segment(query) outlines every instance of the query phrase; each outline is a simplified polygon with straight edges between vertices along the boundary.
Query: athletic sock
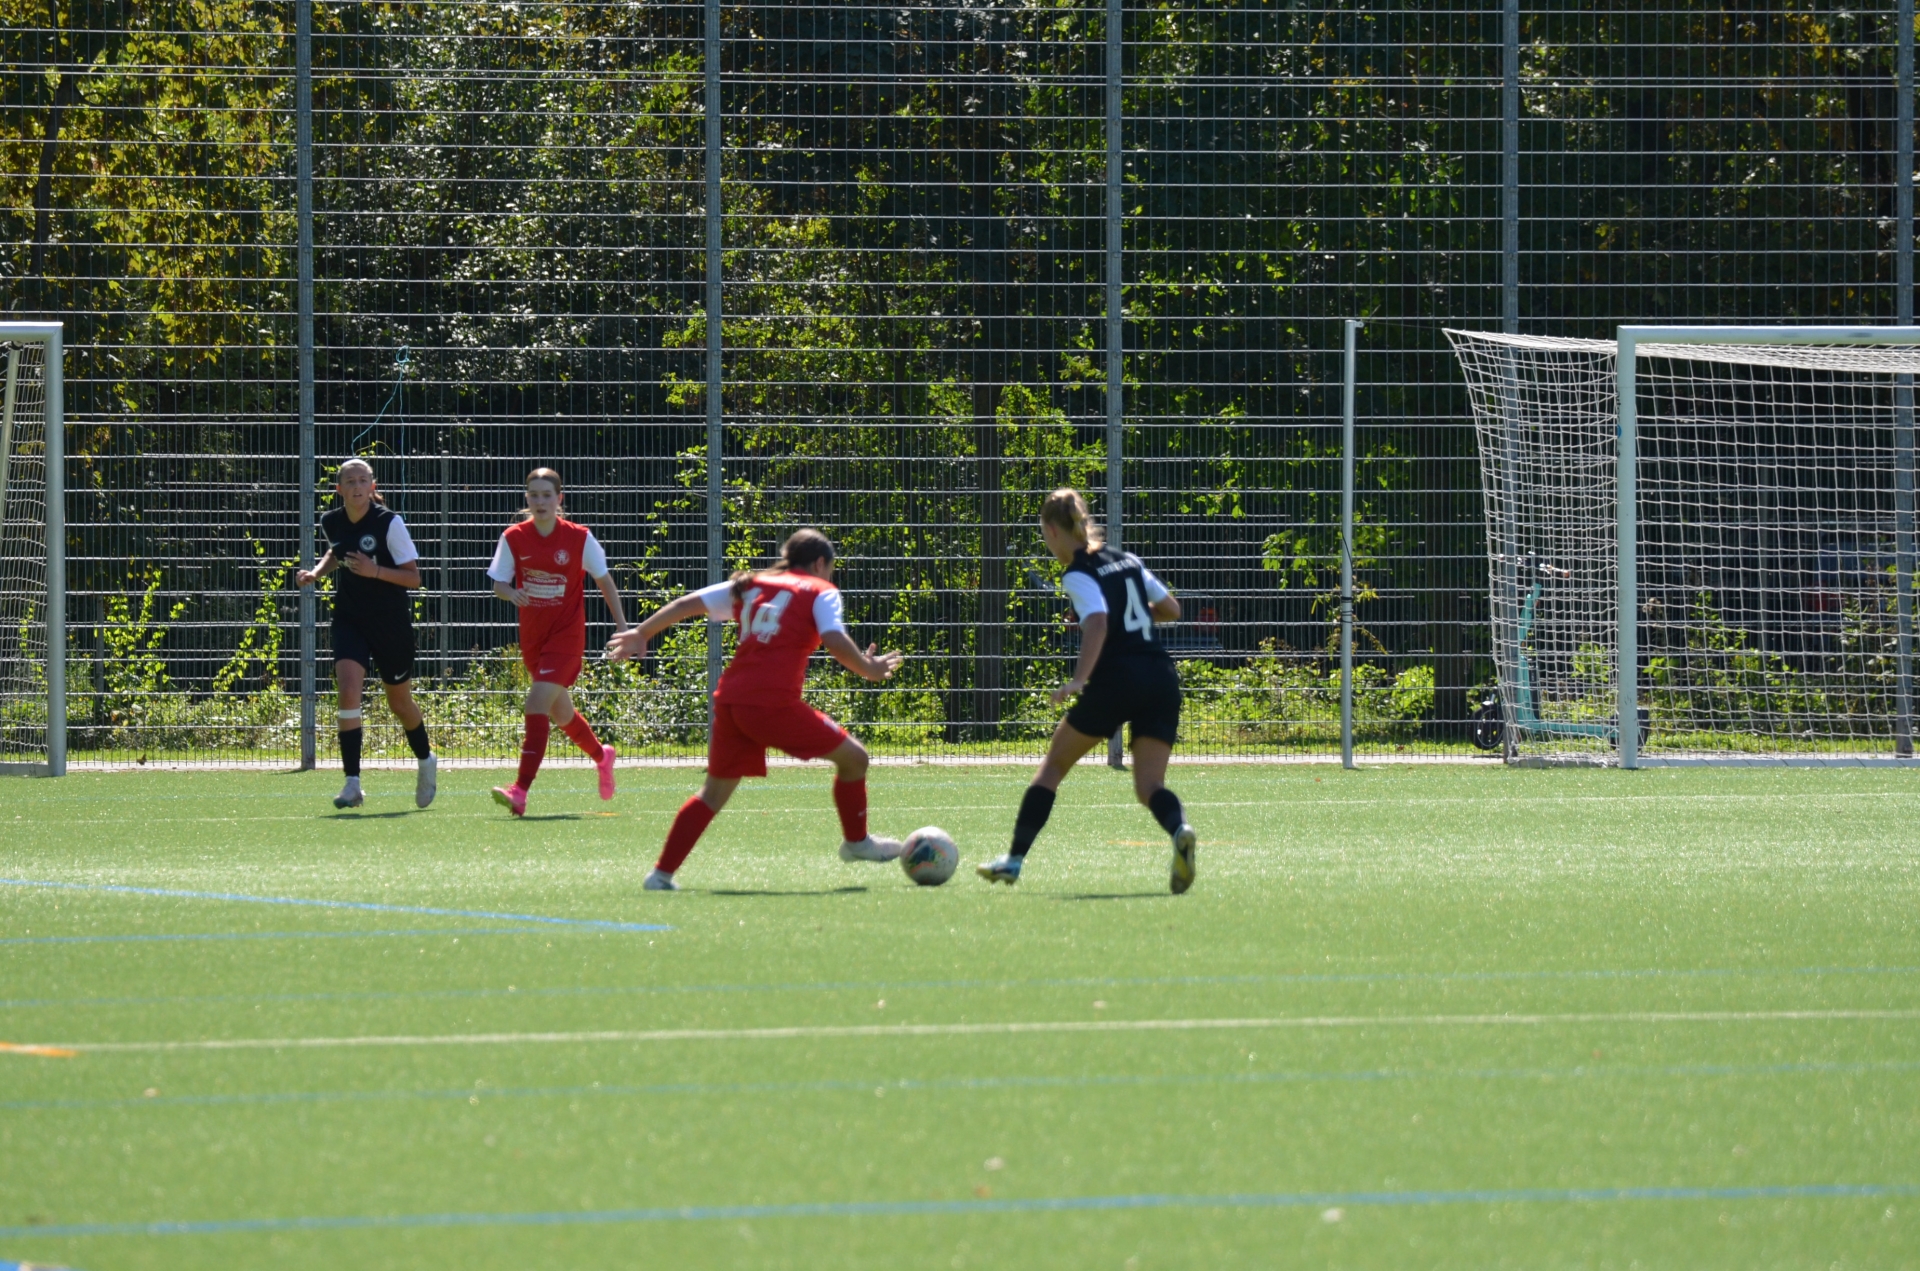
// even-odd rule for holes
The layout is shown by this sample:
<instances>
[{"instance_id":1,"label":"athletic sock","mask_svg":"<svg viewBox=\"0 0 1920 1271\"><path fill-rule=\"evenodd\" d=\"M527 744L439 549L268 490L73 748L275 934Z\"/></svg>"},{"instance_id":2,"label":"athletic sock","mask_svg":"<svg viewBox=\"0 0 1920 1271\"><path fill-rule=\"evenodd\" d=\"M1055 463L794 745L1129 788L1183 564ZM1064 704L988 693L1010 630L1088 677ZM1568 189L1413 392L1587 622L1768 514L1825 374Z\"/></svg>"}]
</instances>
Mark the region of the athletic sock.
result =
<instances>
[{"instance_id":1,"label":"athletic sock","mask_svg":"<svg viewBox=\"0 0 1920 1271\"><path fill-rule=\"evenodd\" d=\"M600 763L605 750L583 715L576 711L562 727L562 731L595 763Z\"/></svg>"},{"instance_id":2,"label":"athletic sock","mask_svg":"<svg viewBox=\"0 0 1920 1271\"><path fill-rule=\"evenodd\" d=\"M1024 858L1038 835L1047 823L1056 797L1055 791L1036 785L1030 785L1023 796L1016 821L1010 854L1017 858Z\"/></svg>"},{"instance_id":3,"label":"athletic sock","mask_svg":"<svg viewBox=\"0 0 1920 1271\"><path fill-rule=\"evenodd\" d=\"M338 734L342 764L345 775L350 778L357 778L361 771L363 729L357 727L353 729L341 729Z\"/></svg>"},{"instance_id":4,"label":"athletic sock","mask_svg":"<svg viewBox=\"0 0 1920 1271\"><path fill-rule=\"evenodd\" d=\"M717 815L716 811L695 795L683 805L674 819L656 866L660 872L671 875L682 865L705 830Z\"/></svg>"},{"instance_id":5,"label":"athletic sock","mask_svg":"<svg viewBox=\"0 0 1920 1271\"><path fill-rule=\"evenodd\" d=\"M1162 787L1151 795L1148 801L1148 807L1158 822L1169 835L1176 833L1185 822L1181 803L1178 797L1169 789Z\"/></svg>"},{"instance_id":6,"label":"athletic sock","mask_svg":"<svg viewBox=\"0 0 1920 1271\"><path fill-rule=\"evenodd\" d=\"M405 733L408 742L416 759L424 760L430 756L431 750L426 726L423 719L421 724Z\"/></svg>"},{"instance_id":7,"label":"athletic sock","mask_svg":"<svg viewBox=\"0 0 1920 1271\"><path fill-rule=\"evenodd\" d=\"M856 781L835 781L832 788L832 794L846 841L856 843L863 841L868 837L867 815L868 803L866 784L863 778Z\"/></svg>"},{"instance_id":8,"label":"athletic sock","mask_svg":"<svg viewBox=\"0 0 1920 1271\"><path fill-rule=\"evenodd\" d=\"M522 790L528 789L534 780L545 754L550 733L550 720L546 714L530 714L525 716L525 732L516 783Z\"/></svg>"}]
</instances>

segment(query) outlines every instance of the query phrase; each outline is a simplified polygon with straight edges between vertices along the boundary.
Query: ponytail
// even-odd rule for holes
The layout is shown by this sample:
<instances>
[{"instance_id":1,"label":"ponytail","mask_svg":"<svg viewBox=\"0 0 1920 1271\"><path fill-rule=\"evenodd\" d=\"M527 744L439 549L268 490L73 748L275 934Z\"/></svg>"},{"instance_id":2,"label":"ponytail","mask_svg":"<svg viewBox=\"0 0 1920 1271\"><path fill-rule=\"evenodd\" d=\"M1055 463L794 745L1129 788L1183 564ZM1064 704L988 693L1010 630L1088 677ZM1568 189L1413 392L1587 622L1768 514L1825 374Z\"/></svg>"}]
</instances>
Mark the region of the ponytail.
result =
<instances>
[{"instance_id":1,"label":"ponytail","mask_svg":"<svg viewBox=\"0 0 1920 1271\"><path fill-rule=\"evenodd\" d=\"M823 532L812 528L802 528L790 535L782 545L780 557L770 569L763 571L747 570L734 573L731 577L732 597L736 607L743 602L747 591L763 573L796 571L821 560L834 560L836 555L832 542Z\"/></svg>"},{"instance_id":2,"label":"ponytail","mask_svg":"<svg viewBox=\"0 0 1920 1271\"><path fill-rule=\"evenodd\" d=\"M1083 496L1074 488L1064 487L1053 491L1043 502L1040 517L1043 524L1051 524L1065 531L1087 545L1090 550L1099 548L1105 541L1099 527L1091 519L1088 506Z\"/></svg>"}]
</instances>

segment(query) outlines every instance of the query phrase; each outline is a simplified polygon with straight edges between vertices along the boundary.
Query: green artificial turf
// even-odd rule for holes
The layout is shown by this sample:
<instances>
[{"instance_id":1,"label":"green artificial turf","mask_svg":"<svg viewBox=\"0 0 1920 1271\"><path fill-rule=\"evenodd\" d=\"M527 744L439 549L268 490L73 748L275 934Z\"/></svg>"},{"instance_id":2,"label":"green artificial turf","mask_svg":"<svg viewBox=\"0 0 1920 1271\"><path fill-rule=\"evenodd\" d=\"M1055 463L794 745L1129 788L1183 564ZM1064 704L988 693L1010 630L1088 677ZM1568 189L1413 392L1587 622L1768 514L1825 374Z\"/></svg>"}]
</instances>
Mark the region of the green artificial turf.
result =
<instances>
[{"instance_id":1,"label":"green artificial turf","mask_svg":"<svg viewBox=\"0 0 1920 1271\"><path fill-rule=\"evenodd\" d=\"M74 1046L72 1058L0 1052L0 1256L81 1267L348 1267L1893 1267L1920 1264L1920 789L1911 773L1864 770L1589 772L1426 766L1364 770L1191 764L1173 774L1201 836L1199 884L1187 897L1167 896L1165 840L1118 774L1089 766L1073 775L1018 888L986 888L969 866L1002 849L1026 768L876 768L875 829L946 825L968 862L946 888L913 888L896 867L840 863L825 770L786 770L744 787L682 873L682 895L638 891L672 813L698 781L689 770L626 771L617 801L600 805L580 768L544 774L527 820L513 823L485 795L499 773L451 771L432 810L414 813L409 773L373 772L362 813L332 812L336 774L141 773L0 784L0 1040ZM671 926L660 931L107 891L105 885ZM89 1050L90 1044L254 1038L329 1042L267 1049ZM1025 1032L909 1031L907 1025L1045 1025Z\"/></svg>"}]
</instances>

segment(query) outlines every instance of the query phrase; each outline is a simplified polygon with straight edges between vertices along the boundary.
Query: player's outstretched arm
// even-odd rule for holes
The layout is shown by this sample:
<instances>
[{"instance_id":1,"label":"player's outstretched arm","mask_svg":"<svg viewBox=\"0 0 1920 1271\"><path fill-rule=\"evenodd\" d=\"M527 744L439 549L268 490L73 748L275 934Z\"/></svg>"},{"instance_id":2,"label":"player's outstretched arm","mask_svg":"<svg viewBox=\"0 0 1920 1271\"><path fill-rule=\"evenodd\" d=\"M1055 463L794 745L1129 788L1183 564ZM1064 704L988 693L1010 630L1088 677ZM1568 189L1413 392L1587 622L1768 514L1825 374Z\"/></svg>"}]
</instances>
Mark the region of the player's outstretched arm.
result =
<instances>
[{"instance_id":1,"label":"player's outstretched arm","mask_svg":"<svg viewBox=\"0 0 1920 1271\"><path fill-rule=\"evenodd\" d=\"M318 579L327 575L336 567L336 561L331 547L316 564L312 570L304 570L296 572L295 581L296 587L302 588L314 585Z\"/></svg>"},{"instance_id":2,"label":"player's outstretched arm","mask_svg":"<svg viewBox=\"0 0 1920 1271\"><path fill-rule=\"evenodd\" d=\"M706 602L696 593L689 593L659 609L637 626L615 635L606 646L608 659L615 661L622 661L637 657L644 657L649 644L654 637L679 622L706 615Z\"/></svg>"},{"instance_id":3,"label":"player's outstretched arm","mask_svg":"<svg viewBox=\"0 0 1920 1271\"><path fill-rule=\"evenodd\" d=\"M613 616L616 634L629 630L618 588L610 572L593 580Z\"/></svg>"},{"instance_id":4,"label":"player's outstretched arm","mask_svg":"<svg viewBox=\"0 0 1920 1271\"><path fill-rule=\"evenodd\" d=\"M829 653L847 669L869 681L881 682L891 677L904 661L903 655L896 651L879 654L876 645L870 645L863 652L845 631L833 631L823 634L822 643Z\"/></svg>"},{"instance_id":5,"label":"player's outstretched arm","mask_svg":"<svg viewBox=\"0 0 1920 1271\"><path fill-rule=\"evenodd\" d=\"M1050 695L1055 704L1063 703L1083 689L1098 662L1108 630L1108 614L1095 612L1081 620L1081 646L1072 678Z\"/></svg>"}]
</instances>

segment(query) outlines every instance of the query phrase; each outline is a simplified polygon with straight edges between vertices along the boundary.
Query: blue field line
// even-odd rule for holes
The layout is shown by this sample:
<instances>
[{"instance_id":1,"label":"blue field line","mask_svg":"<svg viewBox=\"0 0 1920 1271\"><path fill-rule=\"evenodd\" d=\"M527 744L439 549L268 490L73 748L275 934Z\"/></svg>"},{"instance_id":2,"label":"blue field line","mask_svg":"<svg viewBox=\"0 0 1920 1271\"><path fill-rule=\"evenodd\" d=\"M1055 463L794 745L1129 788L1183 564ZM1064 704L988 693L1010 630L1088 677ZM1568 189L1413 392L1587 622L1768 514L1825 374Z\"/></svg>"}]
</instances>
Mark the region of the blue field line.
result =
<instances>
[{"instance_id":1,"label":"blue field line","mask_svg":"<svg viewBox=\"0 0 1920 1271\"><path fill-rule=\"evenodd\" d=\"M194 933L76 936L20 937L0 938L0 946L203 941L332 939L353 938L396 938L514 934L551 934L546 928L533 926L514 927L329 931L301 931L226 933ZM164 998L148 999L149 1003L176 1002L192 999ZM17 1004L0 1002L0 1008Z\"/></svg>"},{"instance_id":2,"label":"blue field line","mask_svg":"<svg viewBox=\"0 0 1920 1271\"><path fill-rule=\"evenodd\" d=\"M1794 1076L1850 1076L1920 1072L1920 1061L1862 1061L1854 1062L1794 1062L1758 1065L1583 1065L1567 1068L1472 1069L1281 1070L1241 1073L1048 1076L1032 1075L875 1080L832 1079L782 1082L687 1082L547 1087L479 1087L420 1090L281 1092L84 1099L0 1100L0 1111L48 1111L131 1108L309 1105L337 1103L450 1102L482 1105L505 1099L558 1099L825 1093L869 1094L877 1088L902 1093L960 1091L1148 1087L1246 1086L1435 1081L1555 1081Z\"/></svg>"},{"instance_id":3,"label":"blue field line","mask_svg":"<svg viewBox=\"0 0 1920 1271\"><path fill-rule=\"evenodd\" d=\"M1920 1195L1920 1185L1872 1184L1799 1184L1735 1187L1613 1187L1204 1194L1194 1195L1160 1193L1036 1198L871 1201L695 1206L509 1213L454 1213L63 1224L32 1227L0 1227L0 1238L201 1235L380 1229L483 1227L533 1227L810 1218L911 1217L1176 1209L1387 1208L1479 1204L1596 1204L1613 1202L1879 1199Z\"/></svg>"},{"instance_id":4,"label":"blue field line","mask_svg":"<svg viewBox=\"0 0 1920 1271\"><path fill-rule=\"evenodd\" d=\"M1250 974L1219 976L1138 977L1063 977L1017 980L962 979L929 981L841 981L747 984L588 986L501 989L389 990L296 994L242 994L36 999L0 999L0 1009L245 1002L280 1002L460 1000L496 997L531 998L692 995L737 993L882 992L1072 988L1333 985L1389 983L1475 983L1716 978L1814 978L1847 976L1920 975L1920 967L1811 967L1803 968L1600 969L1563 971Z\"/></svg>"},{"instance_id":5,"label":"blue field line","mask_svg":"<svg viewBox=\"0 0 1920 1271\"><path fill-rule=\"evenodd\" d=\"M0 878L0 886L9 886L231 902L434 916L443 916L629 932L654 932L672 930L669 926L509 913L393 905L384 903L267 896L98 884Z\"/></svg>"}]
</instances>

